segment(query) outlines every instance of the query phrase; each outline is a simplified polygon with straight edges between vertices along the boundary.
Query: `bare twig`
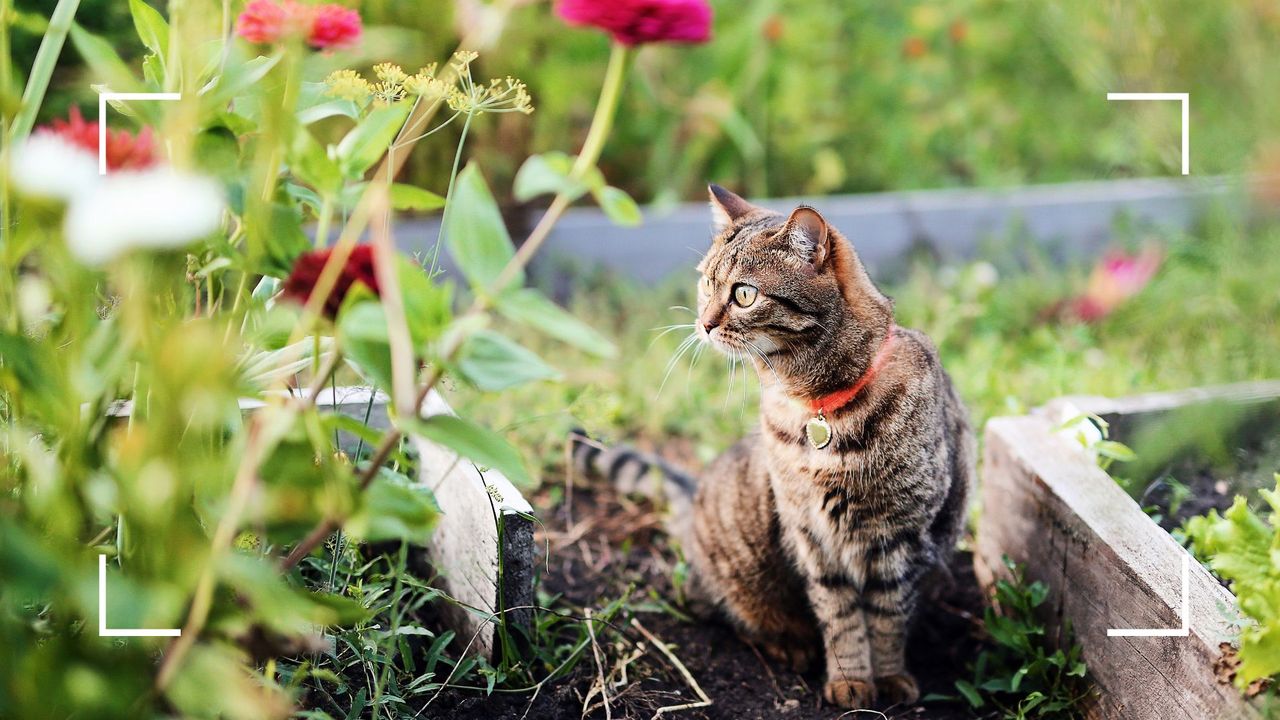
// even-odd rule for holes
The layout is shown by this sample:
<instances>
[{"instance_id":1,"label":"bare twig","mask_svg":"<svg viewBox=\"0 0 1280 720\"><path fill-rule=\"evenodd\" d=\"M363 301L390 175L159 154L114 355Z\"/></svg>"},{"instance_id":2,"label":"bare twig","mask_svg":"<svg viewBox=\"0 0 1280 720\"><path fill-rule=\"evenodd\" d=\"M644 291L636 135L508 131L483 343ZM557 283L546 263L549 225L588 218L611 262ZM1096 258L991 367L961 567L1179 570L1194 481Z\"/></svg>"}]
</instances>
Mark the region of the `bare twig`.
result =
<instances>
[{"instance_id":1,"label":"bare twig","mask_svg":"<svg viewBox=\"0 0 1280 720\"><path fill-rule=\"evenodd\" d=\"M635 628L659 650L676 668L696 695L700 698L699 702L681 704L661 707L657 709L653 717L655 719L665 714L673 713L685 710L710 707L713 703L677 656L661 641L642 625L637 618L633 617L630 624Z\"/></svg>"},{"instance_id":2,"label":"bare twig","mask_svg":"<svg viewBox=\"0 0 1280 720\"><path fill-rule=\"evenodd\" d=\"M612 720L612 716L607 685L605 679L599 646L594 630L592 620L592 612L590 608L585 608L584 613L587 619L586 627L591 643L592 651L597 670L597 677L607 720ZM586 713L587 701L584 701L584 708L583 717ZM589 692L587 700L591 697Z\"/></svg>"}]
</instances>

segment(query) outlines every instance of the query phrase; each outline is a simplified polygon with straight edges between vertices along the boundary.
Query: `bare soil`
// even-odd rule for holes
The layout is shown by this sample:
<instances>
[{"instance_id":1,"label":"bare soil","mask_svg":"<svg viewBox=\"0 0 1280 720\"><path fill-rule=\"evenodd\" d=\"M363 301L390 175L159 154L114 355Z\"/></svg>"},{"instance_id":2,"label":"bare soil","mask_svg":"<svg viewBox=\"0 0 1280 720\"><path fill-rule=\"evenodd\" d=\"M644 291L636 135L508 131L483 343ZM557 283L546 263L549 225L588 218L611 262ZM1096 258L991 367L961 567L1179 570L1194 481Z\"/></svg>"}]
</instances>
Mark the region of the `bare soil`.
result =
<instances>
[{"instance_id":1,"label":"bare soil","mask_svg":"<svg viewBox=\"0 0 1280 720\"><path fill-rule=\"evenodd\" d=\"M558 503L547 496L534 498L546 527L539 534L540 591L557 598L554 607L580 616L625 596L629 610L615 617L612 632L599 633L599 665L589 651L568 676L547 684L537 693L483 695L479 693L448 690L423 715L458 720L624 718L651 718L659 709L698 701L690 680L628 621L632 616L650 633L668 646L712 703L708 706L664 713L663 717L734 720L868 718L925 718L943 720L974 717L962 700L933 700L914 706L847 712L822 704L820 669L803 676L764 658L758 650L743 642L725 622L696 620L683 613L672 579L680 560L662 532L661 517L650 504L618 496L608 487L600 484L582 487ZM971 554L957 551L949 564L954 579L925 602L909 644L909 664L921 684L922 696L955 695L954 686L983 646L981 622L984 599L974 579ZM608 676L609 704L607 711L598 690L600 675Z\"/></svg>"}]
</instances>

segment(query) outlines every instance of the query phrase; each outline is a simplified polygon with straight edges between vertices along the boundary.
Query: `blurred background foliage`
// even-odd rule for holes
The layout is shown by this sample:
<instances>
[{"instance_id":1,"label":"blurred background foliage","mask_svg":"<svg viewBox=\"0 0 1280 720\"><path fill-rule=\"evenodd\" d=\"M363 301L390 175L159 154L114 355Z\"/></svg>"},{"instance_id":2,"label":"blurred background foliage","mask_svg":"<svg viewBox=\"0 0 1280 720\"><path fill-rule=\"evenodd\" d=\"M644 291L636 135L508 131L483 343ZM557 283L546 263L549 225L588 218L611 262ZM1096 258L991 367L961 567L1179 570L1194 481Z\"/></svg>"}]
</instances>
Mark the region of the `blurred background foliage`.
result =
<instances>
[{"instance_id":1,"label":"blurred background foliage","mask_svg":"<svg viewBox=\"0 0 1280 720\"><path fill-rule=\"evenodd\" d=\"M815 2L811 0L716 0L715 41L675 53L642 48L601 169L642 202L699 199L709 178L755 197L959 186L995 186L1179 173L1180 115L1171 103L1116 104L1105 101L1107 91L1190 92L1194 174L1217 174L1245 168L1269 141L1279 97L1280 4L1267 0L1151 0L1063 3L1044 0L949 0L945 2ZM546 1L492 0L516 4L503 33L481 36L481 75L516 75L527 81L539 108L531 120L500 115L476 124L467 151L489 168L495 188L506 188L524 156L580 144L593 108L591 92L604 72L606 39L597 33L565 29ZM481 0L369 0L358 5L370 29L357 62L394 61L411 67L422 58L444 56L495 7ZM85 0L77 18L89 29L106 33L123 54L142 53L122 2ZM14 37L15 66L27 68L54 0L16 0L21 16ZM68 101L91 99L75 54L67 52L45 117L63 116ZM447 181L448 160L422 151L412 159L406 180L441 192Z\"/></svg>"}]
</instances>

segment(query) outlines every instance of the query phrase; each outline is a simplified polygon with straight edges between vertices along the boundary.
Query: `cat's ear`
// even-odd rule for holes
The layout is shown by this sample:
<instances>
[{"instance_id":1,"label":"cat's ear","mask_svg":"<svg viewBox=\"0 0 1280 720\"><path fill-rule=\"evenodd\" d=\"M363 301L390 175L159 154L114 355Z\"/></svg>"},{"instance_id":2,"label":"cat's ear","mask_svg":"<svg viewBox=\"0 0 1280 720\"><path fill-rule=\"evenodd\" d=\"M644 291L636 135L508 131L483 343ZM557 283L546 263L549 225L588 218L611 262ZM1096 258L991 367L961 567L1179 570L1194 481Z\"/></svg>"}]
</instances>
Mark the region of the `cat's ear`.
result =
<instances>
[{"instance_id":1,"label":"cat's ear","mask_svg":"<svg viewBox=\"0 0 1280 720\"><path fill-rule=\"evenodd\" d=\"M807 260L816 268L820 269L830 257L830 247L832 236L828 225L824 218L812 207L802 205L792 212L785 224L782 231L800 256Z\"/></svg>"},{"instance_id":2,"label":"cat's ear","mask_svg":"<svg viewBox=\"0 0 1280 720\"><path fill-rule=\"evenodd\" d=\"M759 208L732 192L716 184L709 184L708 188L709 192L713 223L717 233L722 232L730 227L739 219Z\"/></svg>"}]
</instances>

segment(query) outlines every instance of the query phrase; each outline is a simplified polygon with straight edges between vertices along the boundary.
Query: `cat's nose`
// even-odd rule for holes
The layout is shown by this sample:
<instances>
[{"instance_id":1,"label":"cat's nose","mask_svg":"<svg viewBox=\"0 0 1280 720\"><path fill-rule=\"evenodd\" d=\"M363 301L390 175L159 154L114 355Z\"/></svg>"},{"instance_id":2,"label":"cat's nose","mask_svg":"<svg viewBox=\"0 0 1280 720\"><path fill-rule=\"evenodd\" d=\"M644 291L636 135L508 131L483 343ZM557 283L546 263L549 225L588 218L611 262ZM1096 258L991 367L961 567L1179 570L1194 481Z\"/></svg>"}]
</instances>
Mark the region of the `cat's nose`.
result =
<instances>
[{"instance_id":1,"label":"cat's nose","mask_svg":"<svg viewBox=\"0 0 1280 720\"><path fill-rule=\"evenodd\" d=\"M719 323L713 320L703 321L702 325L706 333L709 334L717 327L719 326Z\"/></svg>"}]
</instances>

